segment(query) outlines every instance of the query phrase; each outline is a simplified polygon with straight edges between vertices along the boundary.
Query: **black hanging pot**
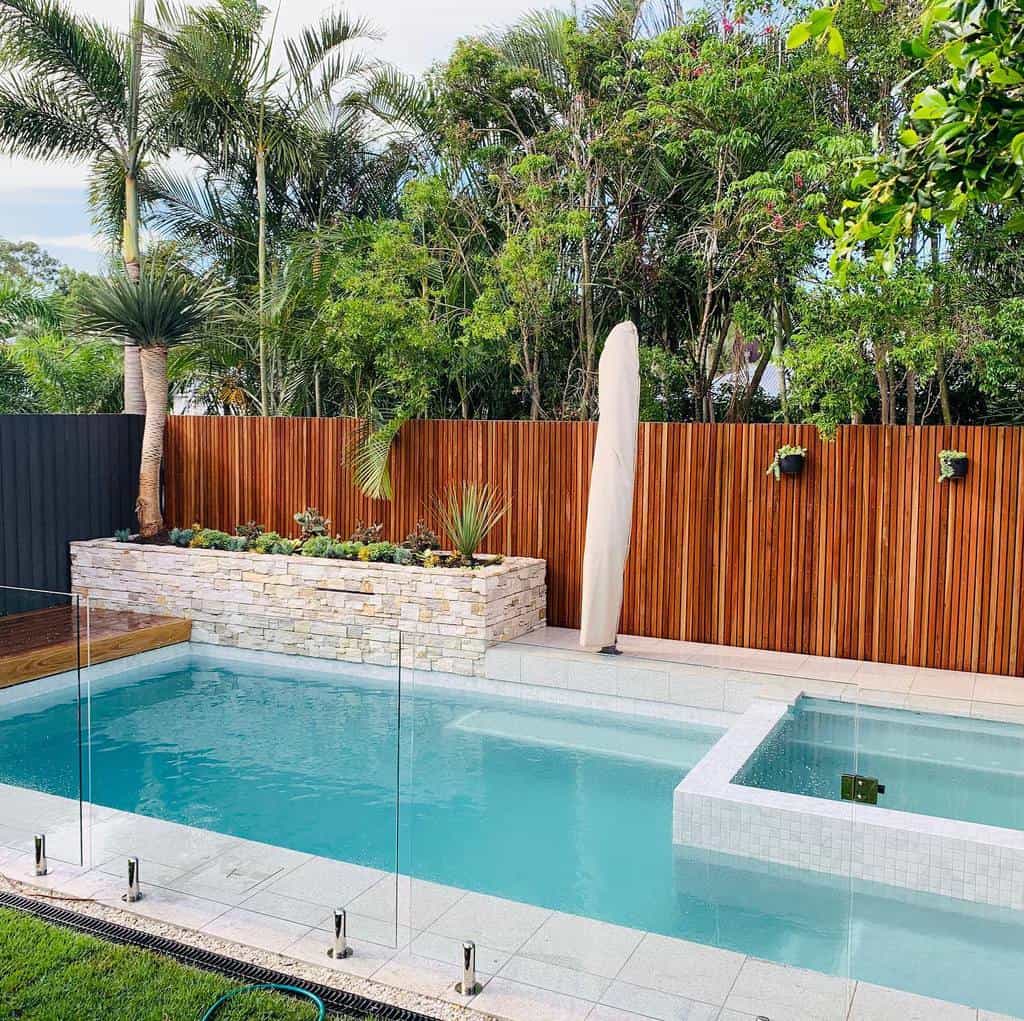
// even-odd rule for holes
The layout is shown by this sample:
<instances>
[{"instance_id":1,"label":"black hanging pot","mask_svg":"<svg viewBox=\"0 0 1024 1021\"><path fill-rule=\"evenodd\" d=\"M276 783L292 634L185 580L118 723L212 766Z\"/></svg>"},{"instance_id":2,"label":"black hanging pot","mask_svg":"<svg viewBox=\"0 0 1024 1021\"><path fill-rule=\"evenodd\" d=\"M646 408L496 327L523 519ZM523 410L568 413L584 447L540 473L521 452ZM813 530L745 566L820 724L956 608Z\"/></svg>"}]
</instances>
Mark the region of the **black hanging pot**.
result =
<instances>
[{"instance_id":1,"label":"black hanging pot","mask_svg":"<svg viewBox=\"0 0 1024 1021\"><path fill-rule=\"evenodd\" d=\"M805 455L801 454L788 454L779 458L778 464L781 474L789 476L796 476L802 473L805 461Z\"/></svg>"},{"instance_id":2,"label":"black hanging pot","mask_svg":"<svg viewBox=\"0 0 1024 1021\"><path fill-rule=\"evenodd\" d=\"M969 459L965 457L952 459L948 463L948 468L950 477L960 479L966 477L969 465Z\"/></svg>"}]
</instances>

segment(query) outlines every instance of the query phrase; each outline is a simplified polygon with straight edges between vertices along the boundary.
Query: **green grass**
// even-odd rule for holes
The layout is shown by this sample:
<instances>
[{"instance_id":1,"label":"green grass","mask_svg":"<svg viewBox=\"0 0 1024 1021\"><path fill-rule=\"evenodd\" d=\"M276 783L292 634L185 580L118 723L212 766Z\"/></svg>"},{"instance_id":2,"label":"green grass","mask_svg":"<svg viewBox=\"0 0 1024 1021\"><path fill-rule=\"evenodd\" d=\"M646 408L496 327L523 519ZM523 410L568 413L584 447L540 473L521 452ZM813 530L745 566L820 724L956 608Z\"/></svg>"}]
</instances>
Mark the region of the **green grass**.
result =
<instances>
[{"instance_id":1,"label":"green grass","mask_svg":"<svg viewBox=\"0 0 1024 1021\"><path fill-rule=\"evenodd\" d=\"M215 975L186 967L147 951L114 945L53 926L17 912L0 909L0 1020L15 1021L200 1021L205 1011L221 994L238 984ZM311 1021L318 1016L313 1004L271 993L245 993L218 1011L216 1021Z\"/></svg>"}]
</instances>

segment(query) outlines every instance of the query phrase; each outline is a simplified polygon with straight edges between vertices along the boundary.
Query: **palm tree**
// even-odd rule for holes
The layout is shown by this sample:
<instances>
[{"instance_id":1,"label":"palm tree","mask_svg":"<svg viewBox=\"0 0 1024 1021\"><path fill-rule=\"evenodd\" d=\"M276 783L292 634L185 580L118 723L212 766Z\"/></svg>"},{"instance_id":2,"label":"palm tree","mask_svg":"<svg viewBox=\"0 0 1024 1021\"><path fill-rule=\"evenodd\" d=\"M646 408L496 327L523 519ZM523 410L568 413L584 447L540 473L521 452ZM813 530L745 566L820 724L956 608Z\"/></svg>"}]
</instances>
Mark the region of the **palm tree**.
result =
<instances>
[{"instance_id":1,"label":"palm tree","mask_svg":"<svg viewBox=\"0 0 1024 1021\"><path fill-rule=\"evenodd\" d=\"M142 272L138 281L133 281L127 274L91 280L83 288L79 300L79 326L88 333L138 345L146 403L146 416L136 511L142 537L151 537L163 530L163 521L160 505L159 484L168 401L167 356L168 348L195 340L202 329L216 325L225 314L224 294L197 279L170 267L154 273Z\"/></svg>"},{"instance_id":2,"label":"palm tree","mask_svg":"<svg viewBox=\"0 0 1024 1021\"><path fill-rule=\"evenodd\" d=\"M162 25L152 31L152 39L164 57L163 80L170 96L180 134L189 140L187 150L207 162L214 172L233 171L241 161L254 168L257 215L257 270L259 325L260 414L273 413L268 344L268 208L272 199L268 185L275 176L314 175L326 168L312 166L310 157L323 147L317 144L328 124L335 133L343 128L333 93L345 81L367 69L362 57L345 53L348 44L359 38L376 38L367 22L349 19L342 11L332 12L284 43L285 67L275 67L271 60L277 18L266 32L267 8L249 0L218 0L213 4L186 8L177 15L165 9ZM358 116L354 107L348 119Z\"/></svg>"},{"instance_id":3,"label":"palm tree","mask_svg":"<svg viewBox=\"0 0 1024 1021\"><path fill-rule=\"evenodd\" d=\"M88 17L76 14L58 0L0 0L0 25L6 73L0 85L0 152L46 160L70 159L90 162L92 169L91 192L109 233L120 238L126 273L137 281L140 270L139 205L139 174L146 154L159 146L160 104L142 76L145 0L135 0L129 38ZM125 344L124 411L143 414L145 408L137 346Z\"/></svg>"}]
</instances>

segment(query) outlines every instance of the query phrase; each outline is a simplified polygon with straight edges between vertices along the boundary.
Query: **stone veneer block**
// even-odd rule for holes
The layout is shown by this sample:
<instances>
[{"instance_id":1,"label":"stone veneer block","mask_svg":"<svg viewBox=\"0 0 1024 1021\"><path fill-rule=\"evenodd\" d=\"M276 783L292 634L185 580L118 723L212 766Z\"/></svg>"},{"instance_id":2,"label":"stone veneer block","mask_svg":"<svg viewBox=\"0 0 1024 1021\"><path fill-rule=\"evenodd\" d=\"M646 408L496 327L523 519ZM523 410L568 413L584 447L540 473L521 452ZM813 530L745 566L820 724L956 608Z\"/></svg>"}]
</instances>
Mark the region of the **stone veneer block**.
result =
<instances>
[{"instance_id":1,"label":"stone veneer block","mask_svg":"<svg viewBox=\"0 0 1024 1021\"><path fill-rule=\"evenodd\" d=\"M88 595L91 607L132 610L192 619L193 641L354 662L396 665L401 634L404 664L420 669L483 677L486 647L515 638L546 625L546 563L536 558L508 558L500 564L476 569L423 568L383 564L133 544L103 539L71 543L73 590Z\"/></svg>"}]
</instances>

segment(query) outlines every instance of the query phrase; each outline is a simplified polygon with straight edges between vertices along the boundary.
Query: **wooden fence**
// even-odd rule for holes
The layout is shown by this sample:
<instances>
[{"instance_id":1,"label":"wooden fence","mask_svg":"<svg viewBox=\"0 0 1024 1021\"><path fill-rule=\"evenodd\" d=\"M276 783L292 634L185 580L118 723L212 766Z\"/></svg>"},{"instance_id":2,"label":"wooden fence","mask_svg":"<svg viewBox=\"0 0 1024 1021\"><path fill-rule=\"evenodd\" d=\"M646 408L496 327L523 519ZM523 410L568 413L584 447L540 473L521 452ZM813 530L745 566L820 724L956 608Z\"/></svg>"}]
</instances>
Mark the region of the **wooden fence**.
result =
<instances>
[{"instance_id":1,"label":"wooden fence","mask_svg":"<svg viewBox=\"0 0 1024 1021\"><path fill-rule=\"evenodd\" d=\"M822 442L811 427L642 423L640 429L633 533L621 629L623 633L915 665L1024 675L1021 597L1024 568L1024 429L981 427L846 427L833 442ZM195 521L229 530L249 518L287 534L295 531L292 514L310 504L331 517L338 532L349 532L358 519L384 522L387 536L399 540L428 509L431 496L453 480L472 479L492 481L510 497L513 508L488 545L495 551L546 558L549 566L549 624L578 627L588 481L596 428L593 423L418 421L405 425L392 455L395 501L373 504L352 488L341 458L356 425L344 420L173 417L168 425L166 495L168 522L181 525ZM776 482L764 472L776 448L786 441L808 446L803 475ZM939 485L937 453L955 447L971 456L967 478Z\"/></svg>"}]
</instances>

